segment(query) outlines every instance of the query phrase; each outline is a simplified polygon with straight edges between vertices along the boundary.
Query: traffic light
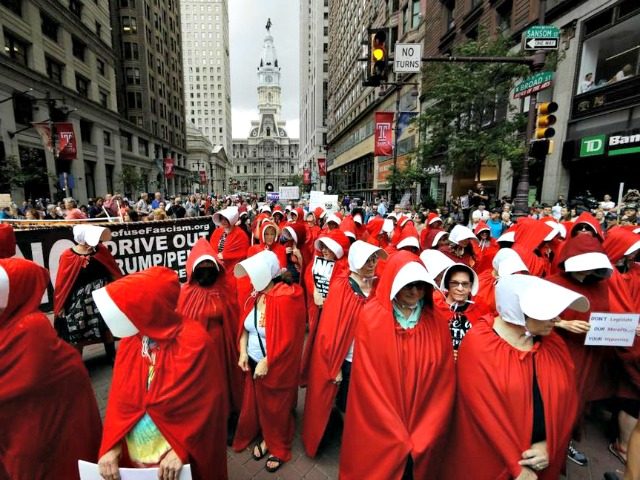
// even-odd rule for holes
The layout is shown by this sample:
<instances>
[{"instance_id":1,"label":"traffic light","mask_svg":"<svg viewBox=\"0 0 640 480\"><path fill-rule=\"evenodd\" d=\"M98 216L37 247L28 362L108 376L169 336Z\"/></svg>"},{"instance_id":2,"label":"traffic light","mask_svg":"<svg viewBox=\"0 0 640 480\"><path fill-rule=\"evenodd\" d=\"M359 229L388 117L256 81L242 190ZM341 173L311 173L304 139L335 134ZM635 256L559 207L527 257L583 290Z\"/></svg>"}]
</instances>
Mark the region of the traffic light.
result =
<instances>
[{"instance_id":1,"label":"traffic light","mask_svg":"<svg viewBox=\"0 0 640 480\"><path fill-rule=\"evenodd\" d=\"M382 80L386 79L387 64L388 60L387 39L387 33L386 29L370 29L368 32L369 38L368 47L368 59L367 84L371 86L379 86Z\"/></svg>"},{"instance_id":2,"label":"traffic light","mask_svg":"<svg viewBox=\"0 0 640 480\"><path fill-rule=\"evenodd\" d=\"M538 104L537 109L536 125L533 140L549 139L555 135L555 129L551 127L556 123L556 116L552 114L558 110L558 104L555 102L545 102Z\"/></svg>"}]
</instances>

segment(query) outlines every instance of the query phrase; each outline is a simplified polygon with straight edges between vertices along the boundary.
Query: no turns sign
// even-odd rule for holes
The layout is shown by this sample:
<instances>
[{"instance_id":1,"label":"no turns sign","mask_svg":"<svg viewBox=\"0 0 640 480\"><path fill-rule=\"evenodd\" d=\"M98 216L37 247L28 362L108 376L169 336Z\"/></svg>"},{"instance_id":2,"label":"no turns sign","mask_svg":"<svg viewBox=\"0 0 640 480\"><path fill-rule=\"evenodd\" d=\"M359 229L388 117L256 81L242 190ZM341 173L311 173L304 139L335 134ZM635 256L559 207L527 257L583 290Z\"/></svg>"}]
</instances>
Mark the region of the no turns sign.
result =
<instances>
[{"instance_id":1,"label":"no turns sign","mask_svg":"<svg viewBox=\"0 0 640 480\"><path fill-rule=\"evenodd\" d=\"M422 48L422 44L418 43L412 44L404 44L396 43L395 47L394 68L393 67L395 73L419 73L421 68Z\"/></svg>"}]
</instances>

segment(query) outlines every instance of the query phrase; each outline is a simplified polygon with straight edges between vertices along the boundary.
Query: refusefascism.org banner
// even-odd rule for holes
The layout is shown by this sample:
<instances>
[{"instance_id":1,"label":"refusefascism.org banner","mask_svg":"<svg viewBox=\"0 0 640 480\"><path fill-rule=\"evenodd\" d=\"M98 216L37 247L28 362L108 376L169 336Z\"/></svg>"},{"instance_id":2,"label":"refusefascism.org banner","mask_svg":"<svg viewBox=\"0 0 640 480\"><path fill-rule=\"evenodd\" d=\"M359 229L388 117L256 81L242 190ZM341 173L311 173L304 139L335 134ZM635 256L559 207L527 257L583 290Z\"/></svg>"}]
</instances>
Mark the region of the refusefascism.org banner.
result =
<instances>
[{"instance_id":1,"label":"refusefascism.org banner","mask_svg":"<svg viewBox=\"0 0 640 480\"><path fill-rule=\"evenodd\" d=\"M153 266L165 266L177 271L181 281L186 281L186 260L193 245L202 237L209 238L215 226L210 216L159 222L113 223L103 225L112 231L112 239L104 244L115 258L118 265L124 274L128 274L143 270ZM53 308L53 287L57 274L60 255L75 244L73 240L72 225L24 230L16 230L17 249L16 256L30 259L48 269L50 274L50 284L42 300L41 308L46 311Z\"/></svg>"}]
</instances>

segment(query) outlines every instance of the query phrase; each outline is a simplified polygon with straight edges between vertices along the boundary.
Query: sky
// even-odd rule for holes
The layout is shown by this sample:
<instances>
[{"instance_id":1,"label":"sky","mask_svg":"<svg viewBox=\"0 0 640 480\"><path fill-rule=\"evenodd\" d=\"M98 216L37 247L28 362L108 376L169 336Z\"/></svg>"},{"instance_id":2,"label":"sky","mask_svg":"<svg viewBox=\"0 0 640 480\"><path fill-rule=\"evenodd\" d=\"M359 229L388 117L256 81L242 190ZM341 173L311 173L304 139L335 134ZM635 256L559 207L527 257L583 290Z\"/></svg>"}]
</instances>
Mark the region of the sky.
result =
<instances>
[{"instance_id":1,"label":"sky","mask_svg":"<svg viewBox=\"0 0 640 480\"><path fill-rule=\"evenodd\" d=\"M246 138L249 133L251 120L258 120L257 99L257 72L266 30L267 19L271 18L272 25L271 29L281 71L282 105L281 119L287 121L287 131L290 137L299 138L299 0L228 0L229 10L231 81L232 133L234 138Z\"/></svg>"}]
</instances>

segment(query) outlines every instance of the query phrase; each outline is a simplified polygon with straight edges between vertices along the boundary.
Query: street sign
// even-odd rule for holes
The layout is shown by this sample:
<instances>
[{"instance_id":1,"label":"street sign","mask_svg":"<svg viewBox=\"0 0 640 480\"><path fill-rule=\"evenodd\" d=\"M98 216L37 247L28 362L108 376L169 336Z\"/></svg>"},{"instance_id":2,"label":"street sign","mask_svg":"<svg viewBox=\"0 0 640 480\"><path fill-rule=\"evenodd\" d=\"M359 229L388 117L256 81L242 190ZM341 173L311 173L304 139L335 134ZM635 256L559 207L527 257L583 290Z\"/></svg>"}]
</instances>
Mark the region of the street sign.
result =
<instances>
[{"instance_id":1,"label":"street sign","mask_svg":"<svg viewBox=\"0 0 640 480\"><path fill-rule=\"evenodd\" d=\"M419 73L421 68L422 48L422 44L418 43L412 44L403 44L397 43L395 46L394 67L393 69L395 73Z\"/></svg>"},{"instance_id":2,"label":"street sign","mask_svg":"<svg viewBox=\"0 0 640 480\"><path fill-rule=\"evenodd\" d=\"M531 27L525 31L524 40L525 50L557 50L559 45L560 32L559 28L552 25L537 25Z\"/></svg>"},{"instance_id":3,"label":"street sign","mask_svg":"<svg viewBox=\"0 0 640 480\"><path fill-rule=\"evenodd\" d=\"M553 76L553 72L539 72L524 80L524 81L515 86L514 93L514 99L522 98L533 94L550 87L552 83Z\"/></svg>"}]
</instances>

